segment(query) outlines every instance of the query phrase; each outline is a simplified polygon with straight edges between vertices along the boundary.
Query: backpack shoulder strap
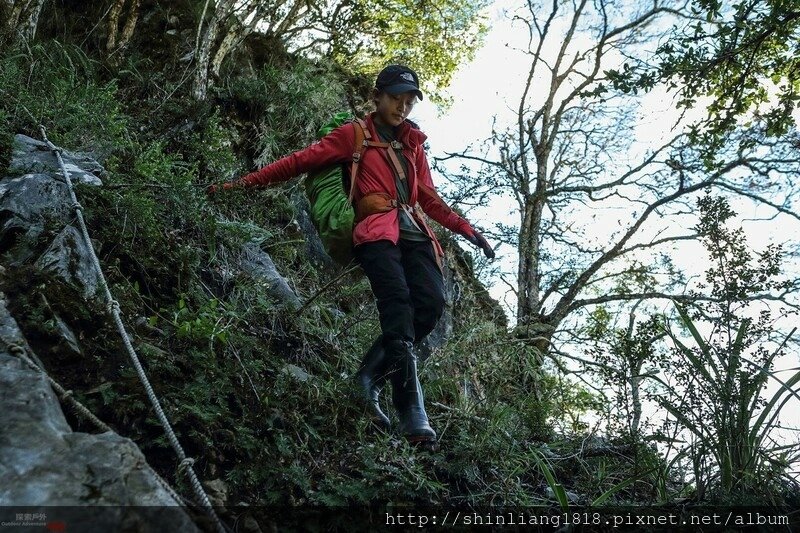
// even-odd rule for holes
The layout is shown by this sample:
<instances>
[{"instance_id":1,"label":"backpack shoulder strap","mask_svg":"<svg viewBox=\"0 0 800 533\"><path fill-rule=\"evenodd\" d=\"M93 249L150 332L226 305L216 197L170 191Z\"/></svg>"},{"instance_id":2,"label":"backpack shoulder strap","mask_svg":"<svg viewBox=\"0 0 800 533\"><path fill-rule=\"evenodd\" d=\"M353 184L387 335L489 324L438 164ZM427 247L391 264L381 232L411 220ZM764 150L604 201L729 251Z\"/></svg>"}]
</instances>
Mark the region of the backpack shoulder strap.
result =
<instances>
[{"instance_id":1,"label":"backpack shoulder strap","mask_svg":"<svg viewBox=\"0 0 800 533\"><path fill-rule=\"evenodd\" d=\"M353 121L355 134L354 149L350 173L350 188L348 196L348 201L352 204L354 198L355 190L359 167L362 155L369 143L371 135L367 126L363 119L355 118Z\"/></svg>"},{"instance_id":2,"label":"backpack shoulder strap","mask_svg":"<svg viewBox=\"0 0 800 533\"><path fill-rule=\"evenodd\" d=\"M355 186L357 179L360 162L364 151L369 147L384 148L387 159L394 168L401 180L406 180L405 173L394 151L396 140L392 143L380 142L373 141L368 127L364 120L356 117L352 122L354 123L355 137L354 149L350 174L350 188L348 196L348 200L352 204L355 192Z\"/></svg>"}]
</instances>

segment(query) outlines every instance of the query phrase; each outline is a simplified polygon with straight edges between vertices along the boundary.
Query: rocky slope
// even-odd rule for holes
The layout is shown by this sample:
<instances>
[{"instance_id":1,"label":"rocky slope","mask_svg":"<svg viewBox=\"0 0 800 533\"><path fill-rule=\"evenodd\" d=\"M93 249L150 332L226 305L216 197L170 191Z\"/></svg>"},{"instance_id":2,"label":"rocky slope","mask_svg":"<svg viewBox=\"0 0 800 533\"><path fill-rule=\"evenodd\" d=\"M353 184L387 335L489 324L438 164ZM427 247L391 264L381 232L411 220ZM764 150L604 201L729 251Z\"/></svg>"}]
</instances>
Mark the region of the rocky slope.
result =
<instances>
[{"instance_id":1,"label":"rocky slope","mask_svg":"<svg viewBox=\"0 0 800 533\"><path fill-rule=\"evenodd\" d=\"M148 516L137 514L136 506L167 506L175 511L158 519L169 530L192 531L195 527L181 499L148 464L136 443L124 436L126 427L115 425L122 435L110 430L95 434L72 430L46 375L68 375L71 385L89 393L103 390L109 383L90 383L98 364L87 354L88 330L99 330L109 319L88 249L79 230L73 206L55 157L43 142L17 134L9 171L0 181L0 253L4 259L0 272L5 289L12 294L0 296L0 432L0 478L7 480L0 489L0 505L12 510L18 508L37 516L41 506L64 506L47 512L47 521L60 520L79 526L101 524L103 530L147 531ZM449 237L441 240L449 249L450 262L445 271L447 312L421 350L425 359L453 333L453 307L465 294L501 323L503 313L474 278L468 260ZM303 302L286 278L279 273L270 255L255 243L247 243L234 255L232 278L241 275L262 280L272 299L288 310L296 310ZM49 334L27 340L12 311L26 305L21 282L34 280L43 280L36 288ZM105 171L89 154L62 152L73 183L102 188ZM297 196L294 200L298 221L310 257L323 250L305 212L304 198ZM203 481L214 505L229 505L227 485L211 470ZM130 367L119 342L119 355L99 364ZM309 377L303 368L287 361L286 375ZM136 331L147 324L128 324L136 346ZM316 262L330 266L329 259L321 255ZM108 506L103 512L90 506Z\"/></svg>"},{"instance_id":2,"label":"rocky slope","mask_svg":"<svg viewBox=\"0 0 800 533\"><path fill-rule=\"evenodd\" d=\"M197 531L179 496L150 468L138 446L131 440L112 431L95 434L73 431L66 420L59 401L46 376L47 369L28 343L9 310L5 295L0 295L0 428L0 480L0 504L4 522L14 522L20 513L32 515L49 524L61 522L74 531L102 530L148 531L153 518L146 506L172 507L175 512L159 512L158 522L168 531ZM50 273L75 290L75 294L88 301L97 298L98 281L82 238L75 225L66 184L58 171L55 156L40 142L21 135L16 137L10 176L0 181L0 248L7 258L2 274L13 278L25 266ZM76 182L101 186L102 167L82 154L64 153L66 167ZM60 317L54 317L65 348L76 353L81 351L79 339ZM61 230L52 236L51 228L60 226Z\"/></svg>"}]
</instances>

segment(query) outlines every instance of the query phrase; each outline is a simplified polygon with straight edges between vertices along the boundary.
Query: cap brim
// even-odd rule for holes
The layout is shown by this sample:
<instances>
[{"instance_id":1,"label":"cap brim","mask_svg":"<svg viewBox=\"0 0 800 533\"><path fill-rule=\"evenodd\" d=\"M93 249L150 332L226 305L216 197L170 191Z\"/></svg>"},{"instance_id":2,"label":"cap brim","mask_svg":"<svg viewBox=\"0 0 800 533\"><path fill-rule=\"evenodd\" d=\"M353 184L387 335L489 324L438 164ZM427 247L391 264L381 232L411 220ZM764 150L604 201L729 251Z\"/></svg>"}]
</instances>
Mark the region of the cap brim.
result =
<instances>
[{"instance_id":1,"label":"cap brim","mask_svg":"<svg viewBox=\"0 0 800 533\"><path fill-rule=\"evenodd\" d=\"M423 100L423 95L421 91L414 85L410 84L398 84L396 85L388 86L383 89L388 93L394 95L400 94L406 92L411 92L415 93L419 100Z\"/></svg>"}]
</instances>

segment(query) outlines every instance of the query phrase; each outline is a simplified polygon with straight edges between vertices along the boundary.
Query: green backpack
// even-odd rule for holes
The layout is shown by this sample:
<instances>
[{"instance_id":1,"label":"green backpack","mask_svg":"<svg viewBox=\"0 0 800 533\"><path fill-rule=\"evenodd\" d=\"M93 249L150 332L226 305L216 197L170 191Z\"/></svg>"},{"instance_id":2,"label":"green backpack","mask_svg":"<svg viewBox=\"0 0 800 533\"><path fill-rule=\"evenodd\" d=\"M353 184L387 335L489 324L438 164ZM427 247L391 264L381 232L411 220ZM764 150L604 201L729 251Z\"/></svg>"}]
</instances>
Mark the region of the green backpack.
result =
<instances>
[{"instance_id":1,"label":"green backpack","mask_svg":"<svg viewBox=\"0 0 800 533\"><path fill-rule=\"evenodd\" d=\"M305 188L311 207L311 217L328 255L341 265L348 265L353 258L352 251L353 244L352 237L355 215L353 204L353 198L360 160L364 150L375 143L368 141L369 135L366 125L362 120L353 118L350 113L342 112L333 116L331 120L319 129L317 138L322 138L333 130L350 121L354 122L356 135L352 162L349 168L345 165L334 165L308 175L305 181Z\"/></svg>"}]
</instances>

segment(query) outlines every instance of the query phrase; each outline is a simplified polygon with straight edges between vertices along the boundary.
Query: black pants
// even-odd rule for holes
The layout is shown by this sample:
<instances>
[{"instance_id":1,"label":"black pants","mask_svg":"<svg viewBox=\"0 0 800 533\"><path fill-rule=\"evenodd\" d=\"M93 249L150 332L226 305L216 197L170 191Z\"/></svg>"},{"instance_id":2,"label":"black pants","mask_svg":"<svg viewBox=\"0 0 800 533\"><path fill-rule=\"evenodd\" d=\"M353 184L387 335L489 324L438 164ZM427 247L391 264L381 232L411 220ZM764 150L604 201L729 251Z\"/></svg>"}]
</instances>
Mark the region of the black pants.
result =
<instances>
[{"instance_id":1,"label":"black pants","mask_svg":"<svg viewBox=\"0 0 800 533\"><path fill-rule=\"evenodd\" d=\"M431 242L406 241L401 239L396 246L387 240L364 243L354 248L354 254L369 279L372 290L376 298L382 332L385 340L420 341L432 331L444 310L444 286L442 274L437 264Z\"/></svg>"}]
</instances>

